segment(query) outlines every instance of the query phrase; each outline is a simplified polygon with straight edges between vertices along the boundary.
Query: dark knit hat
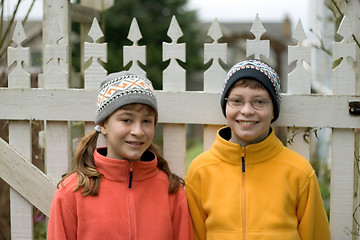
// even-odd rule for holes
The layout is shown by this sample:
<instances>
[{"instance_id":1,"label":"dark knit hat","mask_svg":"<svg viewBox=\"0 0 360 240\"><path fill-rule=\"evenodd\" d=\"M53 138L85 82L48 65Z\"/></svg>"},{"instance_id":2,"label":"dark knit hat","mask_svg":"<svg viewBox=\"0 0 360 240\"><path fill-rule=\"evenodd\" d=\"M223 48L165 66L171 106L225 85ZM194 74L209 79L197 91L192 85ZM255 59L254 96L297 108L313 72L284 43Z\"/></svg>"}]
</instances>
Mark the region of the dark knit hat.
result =
<instances>
[{"instance_id":1,"label":"dark knit hat","mask_svg":"<svg viewBox=\"0 0 360 240\"><path fill-rule=\"evenodd\" d=\"M238 63L231 68L227 74L223 87L222 92L221 100L221 104L222 112L226 118L226 102L225 98L227 98L231 88L238 80L243 79L252 79L257 81L263 85L268 92L272 100L274 108L274 119L271 121L274 122L278 118L280 109L281 96L280 81L278 76L274 69L269 65L262 61L257 59L252 59L248 60L245 60Z\"/></svg>"},{"instance_id":2,"label":"dark knit hat","mask_svg":"<svg viewBox=\"0 0 360 240\"><path fill-rule=\"evenodd\" d=\"M129 104L139 103L148 105L154 109L157 115L158 114L157 107L157 102L152 84L150 80L145 77L126 71L119 72L110 74L105 78L101 84L98 92L98 96L96 116L95 123L99 124L117 110L122 107Z\"/></svg>"}]
</instances>

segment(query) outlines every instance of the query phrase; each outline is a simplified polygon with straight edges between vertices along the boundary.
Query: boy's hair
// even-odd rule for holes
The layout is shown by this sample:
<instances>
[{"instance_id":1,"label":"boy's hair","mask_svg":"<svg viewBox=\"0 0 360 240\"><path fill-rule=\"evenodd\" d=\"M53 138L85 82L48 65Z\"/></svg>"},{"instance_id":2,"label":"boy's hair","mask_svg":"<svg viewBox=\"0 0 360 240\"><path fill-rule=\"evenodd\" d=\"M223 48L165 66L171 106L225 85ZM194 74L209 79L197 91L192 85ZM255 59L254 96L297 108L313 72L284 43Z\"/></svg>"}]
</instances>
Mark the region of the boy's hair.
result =
<instances>
[{"instance_id":1,"label":"boy's hair","mask_svg":"<svg viewBox=\"0 0 360 240\"><path fill-rule=\"evenodd\" d=\"M241 79L239 80L235 83L234 84L232 87L233 88L240 87L244 87L244 88L248 87L252 89L265 89L265 88L262 84L255 80L251 79Z\"/></svg>"},{"instance_id":2,"label":"boy's hair","mask_svg":"<svg viewBox=\"0 0 360 240\"><path fill-rule=\"evenodd\" d=\"M97 195L99 190L102 174L97 170L95 166L94 155L99 134L96 130L94 130L86 136L81 139L77 146L74 159L74 164L72 170L66 174L64 174L62 179L57 185L62 184L65 179L66 178L76 172L78 182L76 187L74 191L81 189L83 190L81 192L83 196L90 195ZM167 174L169 179L169 188L168 190L170 194L177 192L180 186L180 184L184 185L184 180L178 176L172 173L169 167L168 163L159 153L155 146L152 143L147 150L153 153L157 156L158 161L157 168ZM132 105L127 105L121 108L131 109L135 109L139 110L138 106L141 104L130 104ZM141 105L148 107L149 111L153 112L156 118L156 111L151 107L147 105Z\"/></svg>"},{"instance_id":3,"label":"boy's hair","mask_svg":"<svg viewBox=\"0 0 360 240\"><path fill-rule=\"evenodd\" d=\"M241 79L252 79L260 83L268 92L270 96L273 103L274 108L274 117L271 122L273 122L277 119L279 115L281 98L280 81L278 76L274 69L269 65L262 61L257 59L248 59L240 62L234 65L228 72L224 82L221 98L220 102L223 114L226 118L226 99L231 89L236 82Z\"/></svg>"}]
</instances>

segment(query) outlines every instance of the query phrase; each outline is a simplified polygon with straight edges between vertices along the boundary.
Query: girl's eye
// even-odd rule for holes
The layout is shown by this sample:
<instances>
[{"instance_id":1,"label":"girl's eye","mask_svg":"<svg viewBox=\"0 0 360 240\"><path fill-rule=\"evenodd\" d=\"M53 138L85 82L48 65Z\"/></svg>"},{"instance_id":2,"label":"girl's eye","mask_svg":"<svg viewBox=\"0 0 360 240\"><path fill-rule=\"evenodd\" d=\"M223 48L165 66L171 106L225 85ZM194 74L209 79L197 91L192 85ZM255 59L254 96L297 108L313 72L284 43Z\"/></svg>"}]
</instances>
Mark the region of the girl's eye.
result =
<instances>
[{"instance_id":1,"label":"girl's eye","mask_svg":"<svg viewBox=\"0 0 360 240\"><path fill-rule=\"evenodd\" d=\"M129 119L121 119L122 122L127 123L131 122L131 120Z\"/></svg>"},{"instance_id":2,"label":"girl's eye","mask_svg":"<svg viewBox=\"0 0 360 240\"><path fill-rule=\"evenodd\" d=\"M148 119L143 121L145 122L143 123L150 124L154 121Z\"/></svg>"}]
</instances>

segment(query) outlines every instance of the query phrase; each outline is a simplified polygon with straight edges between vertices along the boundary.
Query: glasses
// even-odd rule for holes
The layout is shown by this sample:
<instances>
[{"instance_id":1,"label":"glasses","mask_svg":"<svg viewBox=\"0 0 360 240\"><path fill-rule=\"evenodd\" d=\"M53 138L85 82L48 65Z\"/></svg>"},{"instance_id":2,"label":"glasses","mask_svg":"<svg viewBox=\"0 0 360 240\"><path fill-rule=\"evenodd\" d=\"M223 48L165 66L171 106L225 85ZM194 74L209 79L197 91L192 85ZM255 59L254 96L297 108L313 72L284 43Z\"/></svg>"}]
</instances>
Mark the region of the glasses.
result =
<instances>
[{"instance_id":1,"label":"glasses","mask_svg":"<svg viewBox=\"0 0 360 240\"><path fill-rule=\"evenodd\" d=\"M264 108L268 105L270 101L266 99L260 98L255 98L249 101L236 97L231 97L229 98L225 98L225 101L226 99L228 105L233 108L239 108L245 105L246 102L249 102L252 107L257 110L265 109Z\"/></svg>"}]
</instances>

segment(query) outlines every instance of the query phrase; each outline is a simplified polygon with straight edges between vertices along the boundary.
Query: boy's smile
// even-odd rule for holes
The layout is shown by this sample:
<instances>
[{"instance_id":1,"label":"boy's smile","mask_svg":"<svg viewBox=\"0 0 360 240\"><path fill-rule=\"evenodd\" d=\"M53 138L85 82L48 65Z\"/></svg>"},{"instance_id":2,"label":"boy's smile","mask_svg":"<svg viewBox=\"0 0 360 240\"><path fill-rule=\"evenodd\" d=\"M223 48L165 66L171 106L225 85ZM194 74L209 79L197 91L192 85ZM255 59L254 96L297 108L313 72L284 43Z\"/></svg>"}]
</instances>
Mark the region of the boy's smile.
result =
<instances>
[{"instance_id":1,"label":"boy's smile","mask_svg":"<svg viewBox=\"0 0 360 240\"><path fill-rule=\"evenodd\" d=\"M274 116L273 113L273 105L269 93L264 89L255 89L248 87L235 87L230 90L228 99L237 99L246 100L242 106L234 107L230 106L228 102L226 105L226 116L229 127L230 126L232 135L230 141L244 146L251 144L260 142L268 136L271 122ZM250 101L254 101L254 99L263 99L269 101L269 102L265 108L258 110L253 107Z\"/></svg>"}]
</instances>

